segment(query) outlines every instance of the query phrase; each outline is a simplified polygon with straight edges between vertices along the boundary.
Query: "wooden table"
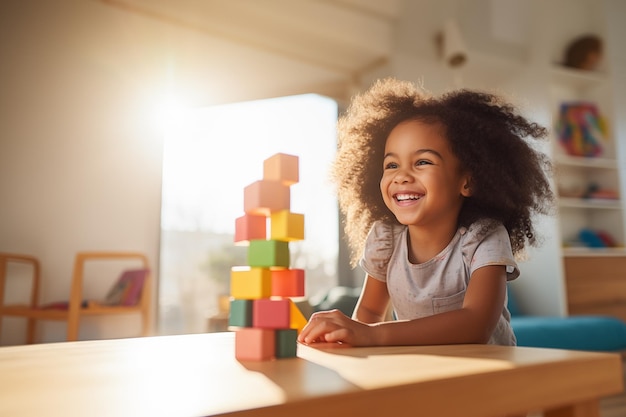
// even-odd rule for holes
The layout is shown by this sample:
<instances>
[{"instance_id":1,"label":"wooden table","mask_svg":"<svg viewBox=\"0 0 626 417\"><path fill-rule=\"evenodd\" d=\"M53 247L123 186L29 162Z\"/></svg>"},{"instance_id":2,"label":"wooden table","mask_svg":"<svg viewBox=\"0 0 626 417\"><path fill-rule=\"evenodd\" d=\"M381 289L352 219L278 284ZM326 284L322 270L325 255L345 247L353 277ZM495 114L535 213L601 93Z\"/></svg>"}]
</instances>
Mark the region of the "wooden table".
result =
<instances>
[{"instance_id":1,"label":"wooden table","mask_svg":"<svg viewBox=\"0 0 626 417\"><path fill-rule=\"evenodd\" d=\"M621 392L623 387L620 355L557 350L477 345L366 348L326 347L320 349L298 346L298 357L265 362L238 362L234 357L234 333L208 334L46 344L0 348L0 416L116 416L164 416L173 417L219 415L291 417L314 416L418 416L473 417L505 416L546 409L549 416L599 416L599 398Z\"/></svg>"}]
</instances>

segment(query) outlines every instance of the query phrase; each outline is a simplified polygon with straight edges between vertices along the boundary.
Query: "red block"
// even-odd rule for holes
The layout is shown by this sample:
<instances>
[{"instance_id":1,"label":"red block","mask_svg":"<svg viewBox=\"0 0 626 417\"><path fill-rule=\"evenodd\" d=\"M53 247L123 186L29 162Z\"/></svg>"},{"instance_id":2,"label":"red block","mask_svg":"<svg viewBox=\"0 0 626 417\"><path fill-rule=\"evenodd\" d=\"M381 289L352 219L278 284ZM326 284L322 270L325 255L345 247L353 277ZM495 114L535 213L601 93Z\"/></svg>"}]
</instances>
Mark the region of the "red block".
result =
<instances>
[{"instance_id":1,"label":"red block","mask_svg":"<svg viewBox=\"0 0 626 417\"><path fill-rule=\"evenodd\" d=\"M250 240L261 239L267 239L267 234L266 227L267 221L267 217L262 215L245 214L235 220L235 232L234 243L242 245L247 244Z\"/></svg>"},{"instance_id":2,"label":"red block","mask_svg":"<svg viewBox=\"0 0 626 417\"><path fill-rule=\"evenodd\" d=\"M276 300L270 299L258 299L253 302L253 328L274 329L286 329L290 328L290 299L280 299Z\"/></svg>"},{"instance_id":3,"label":"red block","mask_svg":"<svg viewBox=\"0 0 626 417\"><path fill-rule=\"evenodd\" d=\"M303 269L279 269L271 271L271 282L272 286L271 295L273 296L290 297L301 297L305 295L305 273Z\"/></svg>"},{"instance_id":4,"label":"red block","mask_svg":"<svg viewBox=\"0 0 626 417\"><path fill-rule=\"evenodd\" d=\"M260 361L274 359L276 347L275 336L275 332L272 330L257 328L244 328L236 331L235 336L235 355L236 359L241 360Z\"/></svg>"}]
</instances>

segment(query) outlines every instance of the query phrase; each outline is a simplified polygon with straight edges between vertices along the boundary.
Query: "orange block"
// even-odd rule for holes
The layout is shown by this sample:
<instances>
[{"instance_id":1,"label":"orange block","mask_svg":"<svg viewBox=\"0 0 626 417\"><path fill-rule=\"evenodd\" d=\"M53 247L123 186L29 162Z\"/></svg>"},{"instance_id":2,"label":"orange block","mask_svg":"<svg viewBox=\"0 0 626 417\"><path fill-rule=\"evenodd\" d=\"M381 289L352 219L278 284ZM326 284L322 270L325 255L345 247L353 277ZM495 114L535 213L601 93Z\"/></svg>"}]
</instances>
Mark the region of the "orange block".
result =
<instances>
[{"instance_id":1,"label":"orange block","mask_svg":"<svg viewBox=\"0 0 626 417\"><path fill-rule=\"evenodd\" d=\"M244 328L236 331L235 336L235 355L236 359L241 360L260 361L273 359L275 354L275 333L273 330L256 328Z\"/></svg>"},{"instance_id":2,"label":"orange block","mask_svg":"<svg viewBox=\"0 0 626 417\"><path fill-rule=\"evenodd\" d=\"M290 328L290 299L258 299L253 301L253 328L278 329L286 329Z\"/></svg>"},{"instance_id":3,"label":"orange block","mask_svg":"<svg viewBox=\"0 0 626 417\"><path fill-rule=\"evenodd\" d=\"M295 303L289 298L290 304L290 329L296 329L299 334L305 326L307 324L307 320Z\"/></svg>"},{"instance_id":4,"label":"orange block","mask_svg":"<svg viewBox=\"0 0 626 417\"><path fill-rule=\"evenodd\" d=\"M235 220L235 235L234 240L235 244L243 245L248 244L250 240L259 239L266 239L267 235L266 225L267 223L267 217L261 215L245 214Z\"/></svg>"},{"instance_id":5,"label":"orange block","mask_svg":"<svg viewBox=\"0 0 626 417\"><path fill-rule=\"evenodd\" d=\"M271 270L271 282L272 288L271 292L272 296L291 297L303 297L305 294L305 271L302 269L277 269L275 270Z\"/></svg>"},{"instance_id":6,"label":"orange block","mask_svg":"<svg viewBox=\"0 0 626 417\"><path fill-rule=\"evenodd\" d=\"M279 181L286 185L291 185L299 182L299 157L282 153L278 153L265 160L263 165L264 171L263 178L267 180Z\"/></svg>"},{"instance_id":7,"label":"orange block","mask_svg":"<svg viewBox=\"0 0 626 417\"><path fill-rule=\"evenodd\" d=\"M259 180L249 185L244 188L244 211L248 214L269 216L274 212L290 209L290 188L279 181L269 180Z\"/></svg>"}]
</instances>

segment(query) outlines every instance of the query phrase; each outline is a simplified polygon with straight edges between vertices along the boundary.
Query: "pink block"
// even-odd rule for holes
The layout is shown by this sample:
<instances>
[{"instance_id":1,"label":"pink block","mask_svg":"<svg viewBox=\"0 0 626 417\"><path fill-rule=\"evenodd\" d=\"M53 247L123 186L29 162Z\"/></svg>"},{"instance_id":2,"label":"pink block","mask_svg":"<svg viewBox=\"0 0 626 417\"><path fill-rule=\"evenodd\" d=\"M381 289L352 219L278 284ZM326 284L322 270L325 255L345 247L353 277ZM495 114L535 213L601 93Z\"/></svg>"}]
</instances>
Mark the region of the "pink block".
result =
<instances>
[{"instance_id":1,"label":"pink block","mask_svg":"<svg viewBox=\"0 0 626 417\"><path fill-rule=\"evenodd\" d=\"M301 297L305 295L305 272L301 269L277 269L271 271L271 276L272 288L271 295L273 296L288 297Z\"/></svg>"},{"instance_id":2,"label":"pink block","mask_svg":"<svg viewBox=\"0 0 626 417\"><path fill-rule=\"evenodd\" d=\"M235 336L235 355L236 359L241 360L260 361L273 359L275 354L275 332L272 330L256 328L243 328L236 331Z\"/></svg>"},{"instance_id":3,"label":"pink block","mask_svg":"<svg viewBox=\"0 0 626 417\"><path fill-rule=\"evenodd\" d=\"M267 216L246 214L236 219L235 224L235 233L234 242L237 244L247 244L250 240L259 239L266 239L267 237L266 226Z\"/></svg>"},{"instance_id":4,"label":"pink block","mask_svg":"<svg viewBox=\"0 0 626 417\"><path fill-rule=\"evenodd\" d=\"M263 178L266 180L270 180L279 181L286 185L291 185L299 182L299 159L297 156L280 153L278 153L269 158L264 161L264 173Z\"/></svg>"},{"instance_id":5,"label":"pink block","mask_svg":"<svg viewBox=\"0 0 626 417\"><path fill-rule=\"evenodd\" d=\"M253 301L253 328L274 329L286 329L290 327L290 306L289 299L280 299L276 300L270 299L258 299Z\"/></svg>"},{"instance_id":6,"label":"pink block","mask_svg":"<svg viewBox=\"0 0 626 417\"><path fill-rule=\"evenodd\" d=\"M259 180L249 185L244 188L244 211L248 214L270 216L273 212L290 209L290 187L278 181L266 180Z\"/></svg>"}]
</instances>

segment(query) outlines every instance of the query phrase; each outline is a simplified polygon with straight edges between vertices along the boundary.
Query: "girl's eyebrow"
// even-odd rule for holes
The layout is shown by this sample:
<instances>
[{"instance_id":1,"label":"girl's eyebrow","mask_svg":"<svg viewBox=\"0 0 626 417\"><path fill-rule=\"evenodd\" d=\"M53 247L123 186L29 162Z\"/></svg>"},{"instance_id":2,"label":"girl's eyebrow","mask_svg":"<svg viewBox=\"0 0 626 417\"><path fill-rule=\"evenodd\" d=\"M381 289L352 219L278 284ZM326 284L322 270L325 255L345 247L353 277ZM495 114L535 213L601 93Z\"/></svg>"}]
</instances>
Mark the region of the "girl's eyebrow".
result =
<instances>
[{"instance_id":1,"label":"girl's eyebrow","mask_svg":"<svg viewBox=\"0 0 626 417\"><path fill-rule=\"evenodd\" d=\"M428 148L424 149L419 149L414 152L415 155L420 155L425 153L429 153L434 155L440 159L443 159L442 155L437 151L433 149L429 149ZM397 153L389 152L385 154L383 159L385 159L388 157L397 157Z\"/></svg>"}]
</instances>

